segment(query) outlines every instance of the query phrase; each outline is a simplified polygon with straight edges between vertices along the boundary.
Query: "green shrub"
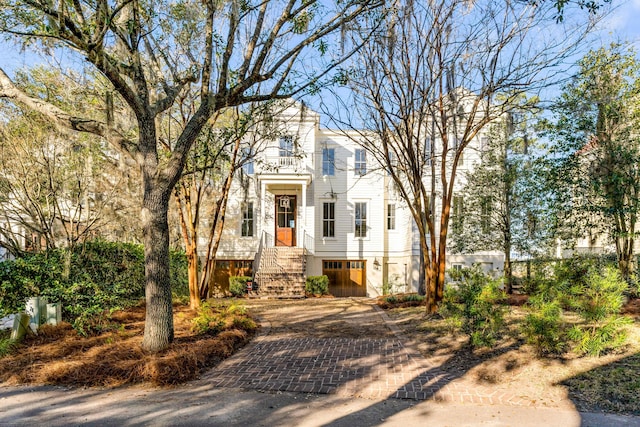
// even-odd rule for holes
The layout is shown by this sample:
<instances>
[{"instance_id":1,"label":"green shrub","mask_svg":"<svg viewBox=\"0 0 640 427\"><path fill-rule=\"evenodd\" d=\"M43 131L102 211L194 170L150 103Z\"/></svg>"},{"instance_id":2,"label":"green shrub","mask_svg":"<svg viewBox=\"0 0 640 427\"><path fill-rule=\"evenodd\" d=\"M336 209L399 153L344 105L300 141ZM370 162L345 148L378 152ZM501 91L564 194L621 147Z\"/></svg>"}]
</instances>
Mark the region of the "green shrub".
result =
<instances>
[{"instance_id":1,"label":"green shrub","mask_svg":"<svg viewBox=\"0 0 640 427\"><path fill-rule=\"evenodd\" d=\"M214 305L207 301L202 303L197 312L199 314L193 319L192 330L199 334L206 334L215 335L226 329L233 328L239 328L245 330L254 330L257 326L254 320L247 316L247 311L244 305L236 303Z\"/></svg>"},{"instance_id":2,"label":"green shrub","mask_svg":"<svg viewBox=\"0 0 640 427\"><path fill-rule=\"evenodd\" d=\"M566 348L568 343L565 323L562 318L562 309L558 301L548 301L539 297L532 297L529 301L529 312L526 317L523 324L523 331L528 343L534 346L534 347L539 354L558 354L563 352Z\"/></svg>"},{"instance_id":3,"label":"green shrub","mask_svg":"<svg viewBox=\"0 0 640 427\"><path fill-rule=\"evenodd\" d=\"M404 294L401 298L405 301L411 301L420 302L424 301L425 298L426 297L418 294Z\"/></svg>"},{"instance_id":4,"label":"green shrub","mask_svg":"<svg viewBox=\"0 0 640 427\"><path fill-rule=\"evenodd\" d=\"M574 260L566 263L558 276L559 281L551 281L530 299L530 312L525 320L523 331L529 342L534 345L539 352L544 353L563 352L571 343L576 353L598 356L604 351L618 348L626 341L626 326L632 320L619 314L623 304L624 296L628 289L628 284L624 281L616 268L593 262L589 270L584 273L585 263ZM574 311L582 320L566 331L562 315L562 308ZM578 272L567 271L572 266L578 268Z\"/></svg>"},{"instance_id":5,"label":"green shrub","mask_svg":"<svg viewBox=\"0 0 640 427\"><path fill-rule=\"evenodd\" d=\"M240 329L247 330L252 330L257 328L257 324L256 323L252 318L248 317L234 317L233 320L233 326Z\"/></svg>"},{"instance_id":6,"label":"green shrub","mask_svg":"<svg viewBox=\"0 0 640 427\"><path fill-rule=\"evenodd\" d=\"M398 296L394 295L390 295L385 298L385 301L390 304L394 304L399 302L400 300Z\"/></svg>"},{"instance_id":7,"label":"green shrub","mask_svg":"<svg viewBox=\"0 0 640 427\"><path fill-rule=\"evenodd\" d=\"M590 274L594 272L600 273L604 273L607 269L616 267L615 257L608 256L575 255L570 258L557 261L554 267L554 273L555 281L560 282L566 282L572 285L585 285Z\"/></svg>"},{"instance_id":8,"label":"green shrub","mask_svg":"<svg viewBox=\"0 0 640 427\"><path fill-rule=\"evenodd\" d=\"M247 292L247 281L251 281L251 277L245 276L231 276L229 279L229 291L233 296L238 297L244 296Z\"/></svg>"},{"instance_id":9,"label":"green shrub","mask_svg":"<svg viewBox=\"0 0 640 427\"><path fill-rule=\"evenodd\" d=\"M208 334L215 335L222 331L225 325L224 317L217 308L213 306L208 302L203 302L197 311L198 315L193 320L192 330L199 334Z\"/></svg>"},{"instance_id":10,"label":"green shrub","mask_svg":"<svg viewBox=\"0 0 640 427\"><path fill-rule=\"evenodd\" d=\"M474 347L492 346L498 337L504 322L504 314L506 310L504 303L506 296L500 288L500 281L491 279L480 268L476 267L471 269L453 270L449 272L450 276L457 284L446 289L443 301L443 308L441 312L445 317L451 318L450 323L461 325L462 331L470 337L470 343Z\"/></svg>"},{"instance_id":11,"label":"green shrub","mask_svg":"<svg viewBox=\"0 0 640 427\"><path fill-rule=\"evenodd\" d=\"M12 353L16 347L16 342L9 337L4 337L0 336L0 358L1 358L8 355Z\"/></svg>"},{"instance_id":12,"label":"green shrub","mask_svg":"<svg viewBox=\"0 0 640 427\"><path fill-rule=\"evenodd\" d=\"M575 351L581 354L599 356L603 351L620 347L625 342L627 335L625 326L632 321L628 318L620 315L624 300L624 295L628 289L628 284L621 276L618 270L608 266L601 274L595 271L589 273L584 285L573 289L576 311L584 321L583 324L574 326L569 332L569 337L576 342Z\"/></svg>"},{"instance_id":13,"label":"green shrub","mask_svg":"<svg viewBox=\"0 0 640 427\"><path fill-rule=\"evenodd\" d=\"M308 276L306 280L305 287L306 293L310 295L324 295L328 294L329 284L329 278L325 274L320 276Z\"/></svg>"},{"instance_id":14,"label":"green shrub","mask_svg":"<svg viewBox=\"0 0 640 427\"><path fill-rule=\"evenodd\" d=\"M111 311L136 305L144 296L145 279L144 272L144 251L142 245L110 242L97 240L88 242L75 248L72 253L59 249L33 254L28 254L21 258L0 263L0 314L4 315L10 313L24 310L26 298L34 296L45 296L52 302L61 302L63 320L72 324L82 333L87 334L105 326L104 317ZM186 260L183 253L171 252L170 268L172 289L176 290L186 286ZM70 261L69 268L65 268L66 261Z\"/></svg>"},{"instance_id":15,"label":"green shrub","mask_svg":"<svg viewBox=\"0 0 640 427\"><path fill-rule=\"evenodd\" d=\"M421 303L424 301L425 297L421 295L411 293L413 294L403 294L389 295L384 297L384 301L389 304L403 303L408 302L412 302Z\"/></svg>"},{"instance_id":16,"label":"green shrub","mask_svg":"<svg viewBox=\"0 0 640 427\"><path fill-rule=\"evenodd\" d=\"M186 254L182 251L172 250L170 253L170 275L172 294L177 298L186 297L188 303L190 295L189 292L188 276L187 259Z\"/></svg>"}]
</instances>

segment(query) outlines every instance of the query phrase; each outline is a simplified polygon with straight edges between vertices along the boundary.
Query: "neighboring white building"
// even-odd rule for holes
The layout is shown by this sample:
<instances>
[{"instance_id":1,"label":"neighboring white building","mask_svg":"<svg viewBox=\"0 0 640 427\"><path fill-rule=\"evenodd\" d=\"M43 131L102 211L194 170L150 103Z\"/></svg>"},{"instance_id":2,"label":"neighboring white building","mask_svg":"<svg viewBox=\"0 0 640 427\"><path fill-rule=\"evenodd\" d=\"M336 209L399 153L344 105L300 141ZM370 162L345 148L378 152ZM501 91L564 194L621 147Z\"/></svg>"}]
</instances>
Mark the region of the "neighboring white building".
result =
<instances>
[{"instance_id":1,"label":"neighboring white building","mask_svg":"<svg viewBox=\"0 0 640 427\"><path fill-rule=\"evenodd\" d=\"M414 291L418 289L419 267L419 241L411 215L405 204L396 194L394 186L384 169L377 165L357 143L357 132L351 135L321 128L318 114L297 103L273 118L283 124L280 137L265 143L253 162L244 166L234 182L227 210L223 234L218 252L216 278L221 282L229 275L254 273L258 294L288 296L304 294L304 277L325 274L330 277L330 292L336 296L375 296L381 294L385 284L395 292ZM478 262L487 270L502 268L503 256L495 251L466 255L448 255L448 267L468 266ZM463 188L464 170L476 164L483 140L478 137L467 149L458 177L457 187ZM226 283L217 283L224 288Z\"/></svg>"}]
</instances>

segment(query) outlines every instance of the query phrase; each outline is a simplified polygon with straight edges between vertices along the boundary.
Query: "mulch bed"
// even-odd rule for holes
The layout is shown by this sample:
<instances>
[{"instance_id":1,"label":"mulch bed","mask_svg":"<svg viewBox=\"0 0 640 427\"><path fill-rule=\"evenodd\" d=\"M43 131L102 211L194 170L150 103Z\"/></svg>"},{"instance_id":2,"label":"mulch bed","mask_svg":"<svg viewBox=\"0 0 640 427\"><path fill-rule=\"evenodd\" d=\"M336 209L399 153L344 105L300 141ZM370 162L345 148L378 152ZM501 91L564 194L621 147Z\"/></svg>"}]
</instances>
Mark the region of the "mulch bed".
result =
<instances>
[{"instance_id":1,"label":"mulch bed","mask_svg":"<svg viewBox=\"0 0 640 427\"><path fill-rule=\"evenodd\" d=\"M250 340L254 331L233 327L213 336L204 334L198 335L191 331L192 320L197 313L184 306L174 307L174 321L175 339L167 350L154 354L146 352L140 346L143 336L145 307L137 307L114 313L110 320L115 326L110 331L95 336L81 337L67 322L54 326L44 325L37 334L27 337L12 354L0 359L0 383L5 385L16 384L55 384L59 385L115 387L127 384L146 383L162 386L174 385L195 379L203 372L228 357Z\"/></svg>"},{"instance_id":2,"label":"mulch bed","mask_svg":"<svg viewBox=\"0 0 640 427\"><path fill-rule=\"evenodd\" d=\"M624 306L621 313L626 314L633 315L637 317L640 317L640 298L633 298L635 299L630 299Z\"/></svg>"}]
</instances>

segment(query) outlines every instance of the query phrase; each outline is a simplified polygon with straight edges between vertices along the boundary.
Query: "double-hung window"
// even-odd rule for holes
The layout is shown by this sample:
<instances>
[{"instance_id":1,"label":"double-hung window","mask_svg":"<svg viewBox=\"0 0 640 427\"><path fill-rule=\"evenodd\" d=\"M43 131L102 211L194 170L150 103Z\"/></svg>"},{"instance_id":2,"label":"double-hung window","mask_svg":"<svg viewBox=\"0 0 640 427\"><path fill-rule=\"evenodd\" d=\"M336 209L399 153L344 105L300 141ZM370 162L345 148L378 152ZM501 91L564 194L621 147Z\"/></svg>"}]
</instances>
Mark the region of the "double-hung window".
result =
<instances>
[{"instance_id":1,"label":"double-hung window","mask_svg":"<svg viewBox=\"0 0 640 427\"><path fill-rule=\"evenodd\" d=\"M324 202L323 205L323 237L335 237L335 202Z\"/></svg>"},{"instance_id":2,"label":"double-hung window","mask_svg":"<svg viewBox=\"0 0 640 427\"><path fill-rule=\"evenodd\" d=\"M364 149L355 149L355 160L354 169L356 175L365 175L367 171L366 158L366 153Z\"/></svg>"},{"instance_id":3,"label":"double-hung window","mask_svg":"<svg viewBox=\"0 0 640 427\"><path fill-rule=\"evenodd\" d=\"M395 230L396 226L396 208L395 204L388 204L387 207L387 230Z\"/></svg>"},{"instance_id":4,"label":"double-hung window","mask_svg":"<svg viewBox=\"0 0 640 427\"><path fill-rule=\"evenodd\" d=\"M253 155L250 148L244 148L242 151L243 161L242 168L243 172L247 175L253 175L254 173L254 164Z\"/></svg>"},{"instance_id":5,"label":"double-hung window","mask_svg":"<svg viewBox=\"0 0 640 427\"><path fill-rule=\"evenodd\" d=\"M323 148L322 153L322 175L327 177L327 175L331 176L335 175L335 165L334 161L335 155L335 148Z\"/></svg>"},{"instance_id":6,"label":"double-hung window","mask_svg":"<svg viewBox=\"0 0 640 427\"><path fill-rule=\"evenodd\" d=\"M362 238L367 236L367 202L355 202L355 225L354 231L355 237Z\"/></svg>"},{"instance_id":7,"label":"double-hung window","mask_svg":"<svg viewBox=\"0 0 640 427\"><path fill-rule=\"evenodd\" d=\"M254 217L253 202L249 202L244 205L242 212L241 236L246 237L250 237L254 236Z\"/></svg>"}]
</instances>

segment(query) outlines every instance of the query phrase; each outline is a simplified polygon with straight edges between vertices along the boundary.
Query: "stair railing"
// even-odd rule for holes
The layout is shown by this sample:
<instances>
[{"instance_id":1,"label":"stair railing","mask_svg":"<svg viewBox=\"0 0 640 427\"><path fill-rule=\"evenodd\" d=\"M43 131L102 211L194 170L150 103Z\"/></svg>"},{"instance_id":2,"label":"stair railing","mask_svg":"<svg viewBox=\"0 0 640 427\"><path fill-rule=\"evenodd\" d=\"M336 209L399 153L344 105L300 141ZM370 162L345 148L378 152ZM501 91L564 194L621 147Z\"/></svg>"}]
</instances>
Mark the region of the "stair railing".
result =
<instances>
[{"instance_id":1,"label":"stair railing","mask_svg":"<svg viewBox=\"0 0 640 427\"><path fill-rule=\"evenodd\" d=\"M263 250L265 239L266 232L263 231L260 238L259 245L258 249L254 258L252 268L252 282L255 289L256 284L255 280L257 272L259 268Z\"/></svg>"},{"instance_id":2,"label":"stair railing","mask_svg":"<svg viewBox=\"0 0 640 427\"><path fill-rule=\"evenodd\" d=\"M304 252L305 254L310 253L312 254L314 251L314 246L315 244L313 236L307 233L306 229L303 229L303 246Z\"/></svg>"},{"instance_id":3,"label":"stair railing","mask_svg":"<svg viewBox=\"0 0 640 427\"><path fill-rule=\"evenodd\" d=\"M254 279L256 274L260 266L261 258L262 260L263 252L264 248L274 246L274 237L270 234L265 231L263 231L260 238L259 246L253 261L253 275Z\"/></svg>"}]
</instances>

